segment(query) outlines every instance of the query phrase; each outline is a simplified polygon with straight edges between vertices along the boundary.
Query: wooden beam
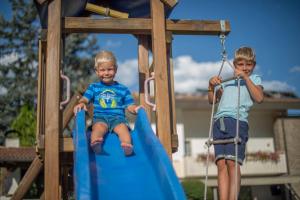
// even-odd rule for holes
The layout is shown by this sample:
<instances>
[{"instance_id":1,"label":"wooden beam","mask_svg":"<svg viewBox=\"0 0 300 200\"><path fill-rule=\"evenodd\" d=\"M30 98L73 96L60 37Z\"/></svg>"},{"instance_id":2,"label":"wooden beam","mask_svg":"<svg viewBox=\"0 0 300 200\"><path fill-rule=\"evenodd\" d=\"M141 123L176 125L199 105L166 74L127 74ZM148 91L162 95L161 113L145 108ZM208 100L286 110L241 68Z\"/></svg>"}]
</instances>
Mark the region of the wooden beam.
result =
<instances>
[{"instance_id":1,"label":"wooden beam","mask_svg":"<svg viewBox=\"0 0 300 200\"><path fill-rule=\"evenodd\" d=\"M146 34L150 35L152 27L152 19L137 18L121 19L113 19L115 18L107 19L93 19L85 17L65 17L64 20L64 31L68 33L101 33L124 34ZM198 35L219 35L221 32L221 26L219 20L178 20L172 19L174 20L166 20L166 30L172 32L172 34ZM230 26L229 21L225 21L225 30L226 28L225 34L228 34L230 31Z\"/></svg>"},{"instance_id":2,"label":"wooden beam","mask_svg":"<svg viewBox=\"0 0 300 200\"><path fill-rule=\"evenodd\" d=\"M81 98L81 94L79 92L75 92L71 99L70 100L68 104L65 108L63 112L63 120L62 129L65 129L70 121L74 115L73 110L74 106L79 102L77 101Z\"/></svg>"},{"instance_id":3,"label":"wooden beam","mask_svg":"<svg viewBox=\"0 0 300 200\"><path fill-rule=\"evenodd\" d=\"M146 104L145 100L145 96L144 85L146 79L150 77L149 66L149 47L150 37L145 35L139 35L137 36L138 40L138 59L139 79L139 101L140 105L143 105L145 109L149 120L151 121L151 111L152 113L150 106Z\"/></svg>"},{"instance_id":4,"label":"wooden beam","mask_svg":"<svg viewBox=\"0 0 300 200\"><path fill-rule=\"evenodd\" d=\"M73 115L73 109L81 95L79 92L76 92L72 97L70 101L66 107L63 112L63 120L62 129L64 130L67 126L70 120L72 119ZM59 147L60 145L60 152L73 152L74 150L72 138L60 138ZM44 140L43 134L40 134L38 139L39 141L38 152L42 155L40 156L44 158L44 153L45 149Z\"/></svg>"},{"instance_id":5,"label":"wooden beam","mask_svg":"<svg viewBox=\"0 0 300 200\"><path fill-rule=\"evenodd\" d=\"M169 7L172 8L176 5L178 1L176 0L160 0Z\"/></svg>"},{"instance_id":6,"label":"wooden beam","mask_svg":"<svg viewBox=\"0 0 300 200\"><path fill-rule=\"evenodd\" d=\"M61 52L61 0L54 0L49 3L48 10L48 22L47 45L47 56L46 79L46 85L45 120L45 200L61 199L60 194L59 185L60 175L59 152L59 135L61 130L60 121L61 123L60 108L60 68L61 62L60 58Z\"/></svg>"},{"instance_id":7,"label":"wooden beam","mask_svg":"<svg viewBox=\"0 0 300 200\"><path fill-rule=\"evenodd\" d=\"M174 19L172 20L167 20L166 29L167 31L171 31L173 33L171 34L180 35L219 35L221 32L221 25L219 20L178 20ZM229 21L225 21L225 34L227 35L230 31L230 25Z\"/></svg>"},{"instance_id":8,"label":"wooden beam","mask_svg":"<svg viewBox=\"0 0 300 200\"><path fill-rule=\"evenodd\" d=\"M66 138L60 138L60 151L63 152L73 152L74 150L74 148L73 139L70 137Z\"/></svg>"},{"instance_id":9,"label":"wooden beam","mask_svg":"<svg viewBox=\"0 0 300 200\"><path fill-rule=\"evenodd\" d=\"M39 4L43 4L45 2L49 0L36 0Z\"/></svg>"},{"instance_id":10,"label":"wooden beam","mask_svg":"<svg viewBox=\"0 0 300 200\"><path fill-rule=\"evenodd\" d=\"M66 17L64 20L64 26L65 32L69 33L73 33L77 32L82 33L106 33L129 34L146 34L146 33L150 34L151 26L150 20L148 19L135 18L125 19L118 19L114 18L104 19L93 19L85 17Z\"/></svg>"},{"instance_id":11,"label":"wooden beam","mask_svg":"<svg viewBox=\"0 0 300 200\"><path fill-rule=\"evenodd\" d=\"M43 164L39 158L37 155L26 172L21 181L17 189L13 195L11 199L13 200L17 200L21 199L25 196L33 182L40 172L43 166Z\"/></svg>"},{"instance_id":12,"label":"wooden beam","mask_svg":"<svg viewBox=\"0 0 300 200\"><path fill-rule=\"evenodd\" d=\"M171 135L172 129L170 121L170 100L169 96L170 92L169 84L169 80L167 68L167 58L166 37L165 24L164 5L158 0L151 0L151 6L152 28L152 47L154 68L155 78L155 92L156 114L156 129L158 136L166 151L171 159L172 154L171 147Z\"/></svg>"}]
</instances>

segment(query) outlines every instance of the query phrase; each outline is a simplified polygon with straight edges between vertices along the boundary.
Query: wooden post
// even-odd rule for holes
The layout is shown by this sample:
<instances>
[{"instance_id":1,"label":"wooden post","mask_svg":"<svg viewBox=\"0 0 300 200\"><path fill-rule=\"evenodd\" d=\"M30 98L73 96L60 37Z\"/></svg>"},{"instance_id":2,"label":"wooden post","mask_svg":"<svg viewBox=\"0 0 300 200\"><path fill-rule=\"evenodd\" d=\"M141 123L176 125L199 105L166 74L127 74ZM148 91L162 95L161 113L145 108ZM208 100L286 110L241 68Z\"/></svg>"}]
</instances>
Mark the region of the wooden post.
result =
<instances>
[{"instance_id":1,"label":"wooden post","mask_svg":"<svg viewBox=\"0 0 300 200\"><path fill-rule=\"evenodd\" d=\"M62 199L64 200L68 200L68 176L69 168L68 166L64 166L62 170L62 183L63 181L62 188L63 193L62 195Z\"/></svg>"},{"instance_id":2,"label":"wooden post","mask_svg":"<svg viewBox=\"0 0 300 200\"><path fill-rule=\"evenodd\" d=\"M149 68L149 36L145 35L138 35L138 59L139 79L139 97L140 105L143 105L146 110L148 118L151 122L151 110L150 106L145 103L145 98L144 83L146 79L150 77Z\"/></svg>"},{"instance_id":3,"label":"wooden post","mask_svg":"<svg viewBox=\"0 0 300 200\"><path fill-rule=\"evenodd\" d=\"M171 117L170 121L172 130L171 135L171 141L172 153L177 152L178 148L178 139L177 130L176 123L177 125L176 118L176 112L175 101L174 82L174 72L173 68L174 68L173 64L172 51L172 41L173 39L172 32L168 31L166 32L167 58L168 66L169 88L170 88L169 92L170 112L170 117Z\"/></svg>"},{"instance_id":4,"label":"wooden post","mask_svg":"<svg viewBox=\"0 0 300 200\"><path fill-rule=\"evenodd\" d=\"M39 50L38 79L38 89L37 110L37 120L36 135L36 139L37 143L36 144L37 148L41 147L42 145L44 148L44 141L40 141L41 135L44 135L45 127L45 111L44 113L45 105L45 94L46 74L46 50L47 46L46 39L46 34L43 30L41 39L39 41Z\"/></svg>"},{"instance_id":5,"label":"wooden post","mask_svg":"<svg viewBox=\"0 0 300 200\"><path fill-rule=\"evenodd\" d=\"M170 121L170 102L169 93L170 95L169 80L167 66L167 59L166 52L167 54L166 43L166 29L165 22L164 7L163 3L159 0L151 0L152 31L152 46L154 67L155 79L155 102L157 107L156 114L156 130L159 138L170 158L171 158L171 135L172 129Z\"/></svg>"},{"instance_id":6,"label":"wooden post","mask_svg":"<svg viewBox=\"0 0 300 200\"><path fill-rule=\"evenodd\" d=\"M59 105L60 101L60 67L61 63L60 59L61 51L61 0L54 0L49 2L48 11L48 22L47 45L46 85L45 120L45 199L48 200L61 199L59 186L60 178L59 148L59 136L61 129L60 123L61 123L60 109Z\"/></svg>"}]
</instances>

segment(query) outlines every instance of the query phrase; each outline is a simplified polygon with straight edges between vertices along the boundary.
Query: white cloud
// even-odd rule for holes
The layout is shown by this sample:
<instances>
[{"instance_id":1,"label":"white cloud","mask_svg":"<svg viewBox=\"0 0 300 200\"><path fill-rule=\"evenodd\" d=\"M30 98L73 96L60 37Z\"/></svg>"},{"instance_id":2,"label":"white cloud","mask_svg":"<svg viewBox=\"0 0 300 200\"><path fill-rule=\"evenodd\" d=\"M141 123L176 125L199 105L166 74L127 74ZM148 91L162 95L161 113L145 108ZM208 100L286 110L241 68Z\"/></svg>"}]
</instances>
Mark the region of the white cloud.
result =
<instances>
[{"instance_id":1,"label":"white cloud","mask_svg":"<svg viewBox=\"0 0 300 200\"><path fill-rule=\"evenodd\" d=\"M199 62L195 61L192 57L187 55L182 55L184 56L179 56L173 59L174 65L174 79L175 91L181 93L192 93L199 89L206 89L208 86L208 82L211 77L217 75L220 69L221 65L221 61L213 62ZM118 73L117 74L116 79L128 87L133 91L138 91L138 65L137 59L130 59L123 62L119 63ZM263 83L265 90L280 91L295 91L295 87L289 85L285 82L277 81L279 80L271 80L269 81L263 81ZM227 64L225 64L222 71L221 75L224 79L232 76L233 72L232 68ZM257 65L256 70L259 69Z\"/></svg>"},{"instance_id":2,"label":"white cloud","mask_svg":"<svg viewBox=\"0 0 300 200\"><path fill-rule=\"evenodd\" d=\"M219 71L221 67L221 61L215 62L197 62L193 60L191 56L180 56L174 59L174 69L175 91L178 92L195 92L199 88L204 89L208 87L208 82L211 77L218 75ZM222 70L221 77L226 78L233 76L233 71L229 64L225 63Z\"/></svg>"},{"instance_id":3,"label":"white cloud","mask_svg":"<svg viewBox=\"0 0 300 200\"><path fill-rule=\"evenodd\" d=\"M296 72L300 73L300 66L295 66L291 68L290 68L289 72L294 73L292 72Z\"/></svg>"},{"instance_id":4,"label":"white cloud","mask_svg":"<svg viewBox=\"0 0 300 200\"><path fill-rule=\"evenodd\" d=\"M273 80L269 81L263 81L264 90L269 91L276 91L283 92L290 91L294 91L296 90L295 87L289 85L285 82L283 82L276 80Z\"/></svg>"},{"instance_id":5,"label":"white cloud","mask_svg":"<svg viewBox=\"0 0 300 200\"><path fill-rule=\"evenodd\" d=\"M209 78L218 74L221 66L221 62L208 62L198 63L189 56L180 56L174 59L174 68L175 90L177 92L195 92L199 88L207 88ZM137 59L130 59L118 64L118 72L116 78L116 80L124 84L136 92L138 89L138 63ZM232 76L233 71L229 65L225 63L221 76L224 78Z\"/></svg>"},{"instance_id":6,"label":"white cloud","mask_svg":"<svg viewBox=\"0 0 300 200\"><path fill-rule=\"evenodd\" d=\"M119 47L123 44L122 43L121 41L114 41L109 39L109 40L106 41L104 46L106 47L103 49L107 49Z\"/></svg>"},{"instance_id":7,"label":"white cloud","mask_svg":"<svg viewBox=\"0 0 300 200\"><path fill-rule=\"evenodd\" d=\"M118 63L118 71L116 76L116 80L130 88L130 89L134 91L138 91L138 64L137 59L130 59L128 60L123 61L125 62Z\"/></svg>"}]
</instances>

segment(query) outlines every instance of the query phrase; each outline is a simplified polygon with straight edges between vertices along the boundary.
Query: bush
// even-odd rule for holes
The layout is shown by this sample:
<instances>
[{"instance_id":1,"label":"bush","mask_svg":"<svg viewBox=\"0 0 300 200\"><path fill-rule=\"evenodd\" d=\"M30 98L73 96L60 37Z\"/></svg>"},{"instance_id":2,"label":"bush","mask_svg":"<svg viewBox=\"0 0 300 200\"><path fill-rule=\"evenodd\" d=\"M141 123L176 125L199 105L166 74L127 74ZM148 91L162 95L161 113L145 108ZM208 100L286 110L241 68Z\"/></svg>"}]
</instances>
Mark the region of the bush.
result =
<instances>
[{"instance_id":1,"label":"bush","mask_svg":"<svg viewBox=\"0 0 300 200\"><path fill-rule=\"evenodd\" d=\"M202 182L195 180L187 179L182 182L182 185L184 189L186 196L188 200L200 200L204 199L204 192L205 186ZM211 188L208 188L207 193L207 200L212 200L213 198L213 193Z\"/></svg>"}]
</instances>

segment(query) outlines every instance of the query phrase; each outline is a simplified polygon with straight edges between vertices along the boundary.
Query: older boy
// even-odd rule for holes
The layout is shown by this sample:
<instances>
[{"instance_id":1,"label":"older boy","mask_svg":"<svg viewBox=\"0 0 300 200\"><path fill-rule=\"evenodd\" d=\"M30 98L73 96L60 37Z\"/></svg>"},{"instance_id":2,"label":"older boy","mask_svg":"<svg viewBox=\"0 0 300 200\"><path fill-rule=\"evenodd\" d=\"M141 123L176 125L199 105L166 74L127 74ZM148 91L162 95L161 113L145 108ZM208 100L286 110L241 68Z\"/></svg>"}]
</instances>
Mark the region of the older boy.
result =
<instances>
[{"instance_id":1,"label":"older boy","mask_svg":"<svg viewBox=\"0 0 300 200\"><path fill-rule=\"evenodd\" d=\"M234 64L235 68L234 72L234 76L242 79L240 82L240 94L239 119L239 134L241 141L238 145L238 158L235 157L235 143L225 144L218 144L214 145L215 151L215 160L218 170L218 185L220 200L234 200L236 196L236 188L240 189L240 165L242 165L245 155L245 146L248 139L248 113L250 108L253 104L253 102L261 103L264 97L261 77L255 74L252 74L256 64L255 52L249 47L241 47L235 51ZM235 138L236 134L236 128L238 97L238 93L237 80L233 80L223 83L221 77L216 76L209 79L208 98L210 103L219 102L218 110L214 116L213 139L215 140L219 140L231 138ZM216 85L222 85L216 94L216 99L213 99L213 92ZM237 180L235 177L235 160L236 158L239 164L237 167L238 175Z\"/></svg>"}]
</instances>

